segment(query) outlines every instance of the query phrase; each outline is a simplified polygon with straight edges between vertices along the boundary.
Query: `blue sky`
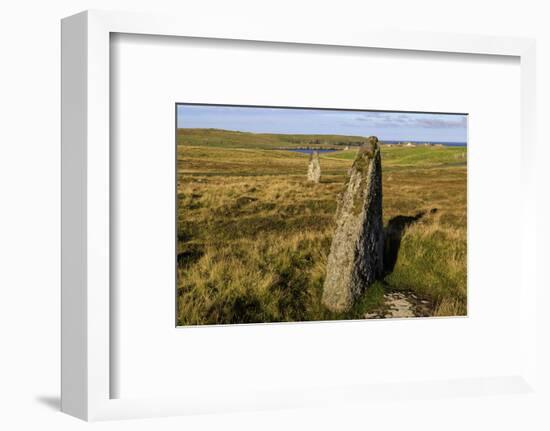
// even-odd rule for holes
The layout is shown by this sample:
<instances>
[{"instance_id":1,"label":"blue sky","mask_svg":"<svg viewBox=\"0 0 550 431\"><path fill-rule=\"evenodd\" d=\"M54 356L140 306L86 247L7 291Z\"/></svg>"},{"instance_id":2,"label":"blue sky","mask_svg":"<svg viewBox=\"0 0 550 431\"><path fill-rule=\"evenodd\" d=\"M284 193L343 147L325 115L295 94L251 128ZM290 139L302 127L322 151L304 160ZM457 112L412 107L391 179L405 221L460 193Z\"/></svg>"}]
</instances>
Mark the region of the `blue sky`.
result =
<instances>
[{"instance_id":1,"label":"blue sky","mask_svg":"<svg viewBox=\"0 0 550 431\"><path fill-rule=\"evenodd\" d=\"M383 140L439 141L444 142L467 142L467 115L389 112L355 111L300 109L268 108L194 105L178 105L177 116L177 128L214 128L261 133L322 134L360 135L365 136L374 135Z\"/></svg>"}]
</instances>

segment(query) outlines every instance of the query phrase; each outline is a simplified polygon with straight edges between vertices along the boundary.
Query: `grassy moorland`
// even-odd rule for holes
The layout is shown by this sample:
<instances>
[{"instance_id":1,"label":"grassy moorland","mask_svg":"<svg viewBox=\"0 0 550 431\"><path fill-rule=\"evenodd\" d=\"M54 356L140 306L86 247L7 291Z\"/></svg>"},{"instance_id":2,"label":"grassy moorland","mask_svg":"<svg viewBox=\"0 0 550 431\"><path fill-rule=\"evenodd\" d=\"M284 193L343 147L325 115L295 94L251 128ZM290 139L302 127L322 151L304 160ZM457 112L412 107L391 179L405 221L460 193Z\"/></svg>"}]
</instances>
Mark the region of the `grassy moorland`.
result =
<instances>
[{"instance_id":1,"label":"grassy moorland","mask_svg":"<svg viewBox=\"0 0 550 431\"><path fill-rule=\"evenodd\" d=\"M388 231L388 253L385 279L371 286L350 312L335 314L320 304L325 268L333 231L337 196L342 189L347 171L355 156L355 149L321 155L322 176L320 185L305 182L308 155L270 149L280 144L254 146L249 140L239 148L222 143L191 145L183 138L178 140L178 323L182 325L318 320L359 318L385 307L385 292L412 292L429 303L428 316L466 315L466 148L382 147L384 195L383 199L384 221Z\"/></svg>"},{"instance_id":2,"label":"grassy moorland","mask_svg":"<svg viewBox=\"0 0 550 431\"><path fill-rule=\"evenodd\" d=\"M186 129L178 129L177 134L178 145L199 146L233 148L252 148L256 149L260 148L269 149L280 147L286 148L312 146L321 148L353 145L357 145L365 139L358 136L326 135L297 134L293 135L281 134L254 133L216 129L196 129L188 128Z\"/></svg>"}]
</instances>

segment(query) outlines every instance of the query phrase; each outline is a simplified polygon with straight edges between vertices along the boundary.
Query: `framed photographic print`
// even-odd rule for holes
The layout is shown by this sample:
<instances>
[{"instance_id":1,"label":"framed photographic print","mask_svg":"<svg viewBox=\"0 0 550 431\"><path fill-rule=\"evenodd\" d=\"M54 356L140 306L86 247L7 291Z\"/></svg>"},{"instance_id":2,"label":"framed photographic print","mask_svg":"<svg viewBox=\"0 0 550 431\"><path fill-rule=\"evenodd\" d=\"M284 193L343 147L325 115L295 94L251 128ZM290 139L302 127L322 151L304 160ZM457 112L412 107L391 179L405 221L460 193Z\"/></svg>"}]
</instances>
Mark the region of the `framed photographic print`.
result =
<instances>
[{"instance_id":1,"label":"framed photographic print","mask_svg":"<svg viewBox=\"0 0 550 431\"><path fill-rule=\"evenodd\" d=\"M467 308L466 270L467 114L346 110L191 104L177 104L177 197L178 325L189 325L443 316L465 316Z\"/></svg>"},{"instance_id":2,"label":"framed photographic print","mask_svg":"<svg viewBox=\"0 0 550 431\"><path fill-rule=\"evenodd\" d=\"M536 357L537 330L535 194L533 188L535 149L534 41L524 39L365 30L345 35L304 29L209 27L188 18L91 11L64 19L62 26L62 411L87 420L97 420L333 405L338 402L363 403L426 400L451 403L456 397L486 399L486 395L538 396Z\"/></svg>"}]
</instances>

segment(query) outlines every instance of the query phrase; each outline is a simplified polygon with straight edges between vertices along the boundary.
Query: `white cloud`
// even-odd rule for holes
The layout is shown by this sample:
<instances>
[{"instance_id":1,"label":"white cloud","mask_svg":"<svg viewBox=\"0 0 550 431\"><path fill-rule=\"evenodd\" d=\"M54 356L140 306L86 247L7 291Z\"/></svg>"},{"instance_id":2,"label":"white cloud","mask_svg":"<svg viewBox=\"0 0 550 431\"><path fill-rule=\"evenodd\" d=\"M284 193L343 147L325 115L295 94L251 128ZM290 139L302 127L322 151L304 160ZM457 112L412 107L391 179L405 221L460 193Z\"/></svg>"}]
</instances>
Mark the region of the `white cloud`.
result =
<instances>
[{"instance_id":1,"label":"white cloud","mask_svg":"<svg viewBox=\"0 0 550 431\"><path fill-rule=\"evenodd\" d=\"M374 127L409 127L432 128L461 128L466 127L466 116L453 114L430 114L408 113L365 112L355 117L356 121L362 122Z\"/></svg>"}]
</instances>

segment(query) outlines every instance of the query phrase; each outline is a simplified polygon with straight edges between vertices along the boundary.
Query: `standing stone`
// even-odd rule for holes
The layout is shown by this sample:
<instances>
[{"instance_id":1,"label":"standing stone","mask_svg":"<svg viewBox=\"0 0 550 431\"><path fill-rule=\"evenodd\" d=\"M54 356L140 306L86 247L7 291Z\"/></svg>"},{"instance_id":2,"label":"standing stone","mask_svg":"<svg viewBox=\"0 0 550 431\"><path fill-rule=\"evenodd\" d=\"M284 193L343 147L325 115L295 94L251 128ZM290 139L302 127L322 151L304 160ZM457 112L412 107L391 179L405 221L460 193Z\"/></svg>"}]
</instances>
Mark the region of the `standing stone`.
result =
<instances>
[{"instance_id":1,"label":"standing stone","mask_svg":"<svg viewBox=\"0 0 550 431\"><path fill-rule=\"evenodd\" d=\"M323 290L323 303L332 310L341 311L349 309L357 297L361 294L376 280L380 278L383 272L383 254L384 248L382 209L382 177L380 149L377 137L369 137L366 143L361 146L354 161L344 190L340 196L336 216L336 228L333 238L327 264L327 272Z\"/></svg>"},{"instance_id":2,"label":"standing stone","mask_svg":"<svg viewBox=\"0 0 550 431\"><path fill-rule=\"evenodd\" d=\"M309 163L307 176L307 180L318 184L320 180L321 170L318 152L314 150L310 155L309 159Z\"/></svg>"}]
</instances>

